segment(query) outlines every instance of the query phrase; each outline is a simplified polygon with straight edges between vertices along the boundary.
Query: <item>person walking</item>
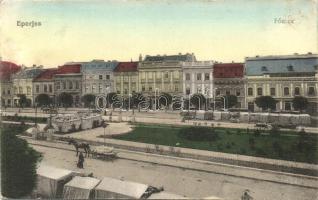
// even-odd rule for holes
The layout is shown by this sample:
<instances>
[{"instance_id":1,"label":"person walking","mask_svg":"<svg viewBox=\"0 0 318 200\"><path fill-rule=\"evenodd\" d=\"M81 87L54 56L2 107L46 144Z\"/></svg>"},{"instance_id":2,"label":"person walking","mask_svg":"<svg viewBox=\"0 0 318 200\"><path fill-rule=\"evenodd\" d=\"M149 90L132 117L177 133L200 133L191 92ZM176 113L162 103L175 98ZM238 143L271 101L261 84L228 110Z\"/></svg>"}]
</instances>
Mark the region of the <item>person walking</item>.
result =
<instances>
[{"instance_id":1,"label":"person walking","mask_svg":"<svg viewBox=\"0 0 318 200\"><path fill-rule=\"evenodd\" d=\"M83 168L84 158L83 154L81 153L83 152L80 152L78 161L77 166L79 168Z\"/></svg>"}]
</instances>

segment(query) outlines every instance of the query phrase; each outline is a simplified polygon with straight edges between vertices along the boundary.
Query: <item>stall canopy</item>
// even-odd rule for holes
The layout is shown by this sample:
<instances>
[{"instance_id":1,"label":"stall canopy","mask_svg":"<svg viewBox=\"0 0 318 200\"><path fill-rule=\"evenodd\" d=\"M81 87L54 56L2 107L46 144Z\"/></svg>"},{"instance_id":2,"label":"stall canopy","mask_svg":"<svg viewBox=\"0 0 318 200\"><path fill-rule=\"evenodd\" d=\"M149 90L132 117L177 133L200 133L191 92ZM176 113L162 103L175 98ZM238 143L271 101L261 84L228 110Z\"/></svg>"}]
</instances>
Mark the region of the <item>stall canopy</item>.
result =
<instances>
[{"instance_id":1,"label":"stall canopy","mask_svg":"<svg viewBox=\"0 0 318 200\"><path fill-rule=\"evenodd\" d=\"M148 199L187 199L187 198L181 195L170 193L165 192L161 192L159 193L155 193L151 195Z\"/></svg>"},{"instance_id":2,"label":"stall canopy","mask_svg":"<svg viewBox=\"0 0 318 200\"><path fill-rule=\"evenodd\" d=\"M57 198L61 197L63 189L64 184L70 180L71 180L75 172L73 172L69 170L56 168L51 166L44 165L40 165L37 170L37 178L38 182L37 183L37 192L42 196L48 198Z\"/></svg>"},{"instance_id":3,"label":"stall canopy","mask_svg":"<svg viewBox=\"0 0 318 200\"><path fill-rule=\"evenodd\" d=\"M90 199L94 198L93 195L94 195L93 190L98 184L100 181L99 179L88 177L83 177L75 176L71 181L64 185L63 195L63 199Z\"/></svg>"},{"instance_id":4,"label":"stall canopy","mask_svg":"<svg viewBox=\"0 0 318 200\"><path fill-rule=\"evenodd\" d=\"M140 199L143 194L144 194L148 187L147 185L133 182L126 181L105 177L95 189L95 198L98 199L107 199L111 198L116 199Z\"/></svg>"}]
</instances>

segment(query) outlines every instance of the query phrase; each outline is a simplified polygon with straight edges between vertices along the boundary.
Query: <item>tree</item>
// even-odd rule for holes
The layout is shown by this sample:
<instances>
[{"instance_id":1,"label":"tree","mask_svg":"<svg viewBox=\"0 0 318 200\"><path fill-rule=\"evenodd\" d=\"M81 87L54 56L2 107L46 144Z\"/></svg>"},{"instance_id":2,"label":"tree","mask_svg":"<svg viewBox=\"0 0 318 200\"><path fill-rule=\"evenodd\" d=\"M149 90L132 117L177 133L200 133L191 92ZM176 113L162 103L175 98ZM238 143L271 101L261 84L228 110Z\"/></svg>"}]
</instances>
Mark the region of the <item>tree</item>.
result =
<instances>
[{"instance_id":1,"label":"tree","mask_svg":"<svg viewBox=\"0 0 318 200\"><path fill-rule=\"evenodd\" d=\"M109 105L111 105L115 102L119 100L117 93L113 92L109 93L108 93L106 98L108 106Z\"/></svg>"},{"instance_id":2,"label":"tree","mask_svg":"<svg viewBox=\"0 0 318 200\"><path fill-rule=\"evenodd\" d=\"M17 96L19 97L19 101L17 102L19 102L19 106L22 108L26 106L28 103L28 101L25 94L18 94Z\"/></svg>"},{"instance_id":3,"label":"tree","mask_svg":"<svg viewBox=\"0 0 318 200\"><path fill-rule=\"evenodd\" d=\"M275 110L277 101L273 98L270 96L261 96L256 98L255 102L258 107L262 108L263 112L265 110L272 109L270 110Z\"/></svg>"},{"instance_id":4,"label":"tree","mask_svg":"<svg viewBox=\"0 0 318 200\"><path fill-rule=\"evenodd\" d=\"M166 108L170 107L168 106L171 105L172 101L172 96L168 93L162 93L157 100L158 102L157 103L158 107L165 106L166 106Z\"/></svg>"},{"instance_id":5,"label":"tree","mask_svg":"<svg viewBox=\"0 0 318 200\"><path fill-rule=\"evenodd\" d=\"M8 130L4 130L1 134L1 191L3 196L10 198L19 198L24 197L30 194L33 190L36 185L37 176L36 171L36 167L41 158L41 154L37 152L32 148L28 144L25 140L19 138Z\"/></svg>"},{"instance_id":6,"label":"tree","mask_svg":"<svg viewBox=\"0 0 318 200\"><path fill-rule=\"evenodd\" d=\"M145 101L146 100L144 96L140 93L134 93L133 96L132 100L133 98L133 106L137 107L139 111L140 111L139 107L140 103Z\"/></svg>"},{"instance_id":7,"label":"tree","mask_svg":"<svg viewBox=\"0 0 318 200\"><path fill-rule=\"evenodd\" d=\"M300 112L304 110L308 107L308 102L307 98L306 98L302 96L296 96L292 101L294 109L300 111Z\"/></svg>"},{"instance_id":8,"label":"tree","mask_svg":"<svg viewBox=\"0 0 318 200\"><path fill-rule=\"evenodd\" d=\"M40 94L36 97L35 101L38 105L39 106L48 106L51 102L51 101L50 97L46 94Z\"/></svg>"},{"instance_id":9,"label":"tree","mask_svg":"<svg viewBox=\"0 0 318 200\"><path fill-rule=\"evenodd\" d=\"M190 103L194 105L197 108L195 109L200 109L204 108L204 104L206 103L206 99L203 94L201 94L197 93L199 94L194 94L190 99Z\"/></svg>"},{"instance_id":10,"label":"tree","mask_svg":"<svg viewBox=\"0 0 318 200\"><path fill-rule=\"evenodd\" d=\"M83 102L85 107L90 107L94 105L95 101L95 95L91 94L87 94L83 96L82 97L82 102Z\"/></svg>"},{"instance_id":11,"label":"tree","mask_svg":"<svg viewBox=\"0 0 318 200\"><path fill-rule=\"evenodd\" d=\"M62 92L59 96L59 101L65 109L68 107L70 107L73 103L73 99L72 95L71 95L68 93L63 92L63 94Z\"/></svg>"},{"instance_id":12,"label":"tree","mask_svg":"<svg viewBox=\"0 0 318 200\"><path fill-rule=\"evenodd\" d=\"M227 108L231 108L237 104L238 100L237 101L237 96L233 95L227 95L225 96L224 96Z\"/></svg>"}]
</instances>

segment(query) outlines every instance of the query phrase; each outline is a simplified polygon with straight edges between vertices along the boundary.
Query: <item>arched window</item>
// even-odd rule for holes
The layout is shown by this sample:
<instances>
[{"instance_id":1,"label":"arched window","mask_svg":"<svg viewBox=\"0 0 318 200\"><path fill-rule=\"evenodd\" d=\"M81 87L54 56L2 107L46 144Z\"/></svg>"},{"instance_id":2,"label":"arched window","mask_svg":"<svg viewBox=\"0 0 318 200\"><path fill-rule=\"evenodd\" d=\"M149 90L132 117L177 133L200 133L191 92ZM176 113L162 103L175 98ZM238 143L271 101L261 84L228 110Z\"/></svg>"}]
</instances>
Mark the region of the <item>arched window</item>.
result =
<instances>
[{"instance_id":1,"label":"arched window","mask_svg":"<svg viewBox=\"0 0 318 200\"><path fill-rule=\"evenodd\" d=\"M294 95L300 95L300 88L299 87L295 87L294 91Z\"/></svg>"},{"instance_id":2,"label":"arched window","mask_svg":"<svg viewBox=\"0 0 318 200\"><path fill-rule=\"evenodd\" d=\"M287 96L289 95L289 88L288 87L284 87L284 95Z\"/></svg>"}]
</instances>

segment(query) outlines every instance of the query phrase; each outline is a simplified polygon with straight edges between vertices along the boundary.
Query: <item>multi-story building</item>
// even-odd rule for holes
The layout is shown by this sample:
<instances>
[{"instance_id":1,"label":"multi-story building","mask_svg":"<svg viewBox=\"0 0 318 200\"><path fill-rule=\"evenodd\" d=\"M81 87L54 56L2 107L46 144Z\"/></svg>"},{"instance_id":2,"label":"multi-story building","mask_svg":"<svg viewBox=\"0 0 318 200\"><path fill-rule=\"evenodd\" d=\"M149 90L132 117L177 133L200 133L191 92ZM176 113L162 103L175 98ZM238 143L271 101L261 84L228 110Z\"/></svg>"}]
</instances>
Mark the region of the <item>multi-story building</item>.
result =
<instances>
[{"instance_id":1,"label":"multi-story building","mask_svg":"<svg viewBox=\"0 0 318 200\"><path fill-rule=\"evenodd\" d=\"M21 67L11 62L5 61L0 61L0 84L1 106L4 107L9 107L13 106L13 94L14 96L13 88L12 75L16 73L21 70Z\"/></svg>"},{"instance_id":2,"label":"multi-story building","mask_svg":"<svg viewBox=\"0 0 318 200\"><path fill-rule=\"evenodd\" d=\"M58 69L56 68L49 68L51 69L46 69L33 80L33 95L35 100L39 94L46 94L52 99L52 103L54 103L55 98L54 89L54 76L58 71Z\"/></svg>"},{"instance_id":3,"label":"multi-story building","mask_svg":"<svg viewBox=\"0 0 318 200\"><path fill-rule=\"evenodd\" d=\"M178 54L180 55L146 56L142 62L139 62L138 70L139 72L139 91L143 93L146 96L152 97L160 95L160 93L168 93L172 95L183 96L183 81L182 62L192 62L196 61L194 54Z\"/></svg>"},{"instance_id":4,"label":"multi-story building","mask_svg":"<svg viewBox=\"0 0 318 200\"><path fill-rule=\"evenodd\" d=\"M73 99L73 106L80 106L82 93L82 82L81 65L79 64L66 64L62 66L59 66L57 71L55 75L54 76L54 84L55 102L57 102L60 104L62 103L58 101L58 99L61 93L67 93L72 95Z\"/></svg>"},{"instance_id":5,"label":"multi-story building","mask_svg":"<svg viewBox=\"0 0 318 200\"><path fill-rule=\"evenodd\" d=\"M213 96L213 66L214 62L212 61L198 61L194 62L183 62L182 64L183 78L183 93L185 97L198 93L202 94L208 98L212 98Z\"/></svg>"},{"instance_id":6,"label":"multi-story building","mask_svg":"<svg viewBox=\"0 0 318 200\"><path fill-rule=\"evenodd\" d=\"M139 91L138 78L138 62L119 62L117 66L114 71L115 81L115 91L119 94L123 96L127 96Z\"/></svg>"},{"instance_id":7,"label":"multi-story building","mask_svg":"<svg viewBox=\"0 0 318 200\"><path fill-rule=\"evenodd\" d=\"M242 63L215 63L213 67L214 87L214 91L215 97L222 96L232 95L236 96L238 101L236 106L234 107L239 108L243 108L245 107L244 94L245 96L244 83L245 82L244 75L244 64Z\"/></svg>"},{"instance_id":8,"label":"multi-story building","mask_svg":"<svg viewBox=\"0 0 318 200\"><path fill-rule=\"evenodd\" d=\"M247 57L245 65L247 81L246 84L246 102L250 110L261 110L254 103L256 97L261 96L271 96L278 101L276 106L276 110L281 111L288 111L293 110L292 99L296 96L303 96L307 98L309 102L309 108L307 110L317 114L317 107L318 101L317 97L318 81L318 55L309 53L308 54L298 55L299 54L280 56L265 56Z\"/></svg>"},{"instance_id":9,"label":"multi-story building","mask_svg":"<svg viewBox=\"0 0 318 200\"><path fill-rule=\"evenodd\" d=\"M82 83L83 84L82 93L83 95L88 94L100 95L101 94L106 94L114 91L114 78L113 71L119 62L115 61L107 61L107 62L103 60L93 60L90 62L83 62L81 63Z\"/></svg>"},{"instance_id":10,"label":"multi-story building","mask_svg":"<svg viewBox=\"0 0 318 200\"><path fill-rule=\"evenodd\" d=\"M27 100L27 106L32 106L34 105L33 86L33 79L43 72L43 66L35 66L35 65L31 67L24 67L17 73L12 76L13 84L13 92L14 90L13 102L14 106L18 106L19 104L19 98L20 100L19 94L23 94L26 96Z\"/></svg>"}]
</instances>

